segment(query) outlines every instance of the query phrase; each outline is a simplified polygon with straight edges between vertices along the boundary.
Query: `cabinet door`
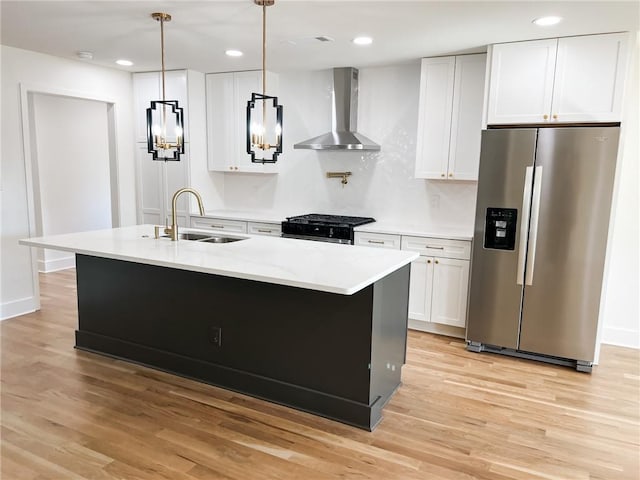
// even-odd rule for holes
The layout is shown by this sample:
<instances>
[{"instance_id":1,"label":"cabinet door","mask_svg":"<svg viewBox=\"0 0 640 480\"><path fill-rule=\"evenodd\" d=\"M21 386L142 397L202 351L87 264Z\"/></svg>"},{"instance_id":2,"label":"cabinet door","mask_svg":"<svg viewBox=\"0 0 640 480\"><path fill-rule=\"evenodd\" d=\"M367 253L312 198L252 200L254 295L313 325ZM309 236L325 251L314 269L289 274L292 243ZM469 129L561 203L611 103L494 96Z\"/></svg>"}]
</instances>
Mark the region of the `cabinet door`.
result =
<instances>
[{"instance_id":1,"label":"cabinet door","mask_svg":"<svg viewBox=\"0 0 640 480\"><path fill-rule=\"evenodd\" d=\"M417 320L426 322L430 321L431 303L433 284L433 258L421 256L411 263L409 294L408 319Z\"/></svg>"},{"instance_id":2,"label":"cabinet door","mask_svg":"<svg viewBox=\"0 0 640 480\"><path fill-rule=\"evenodd\" d=\"M540 123L548 121L551 110L552 94L557 45L557 38L547 40L531 41L503 44L497 44L492 46L487 124L507 124Z\"/></svg>"},{"instance_id":3,"label":"cabinet door","mask_svg":"<svg viewBox=\"0 0 640 480\"><path fill-rule=\"evenodd\" d=\"M455 66L455 57L422 58L421 70L418 125L415 178L446 179L451 127L451 119L453 103L453 89Z\"/></svg>"},{"instance_id":4,"label":"cabinet door","mask_svg":"<svg viewBox=\"0 0 640 480\"><path fill-rule=\"evenodd\" d=\"M448 178L456 180L477 180L479 164L482 123L482 118L486 64L486 54L472 55L457 56L455 60L455 73L451 130L451 138L449 150Z\"/></svg>"},{"instance_id":5,"label":"cabinet door","mask_svg":"<svg viewBox=\"0 0 640 480\"><path fill-rule=\"evenodd\" d=\"M163 224L165 223L163 204L163 162L157 161L153 161L147 151L147 147L146 143L138 143L136 146L136 158L138 166L137 170L138 174L138 187L137 191L138 199L138 222L142 223Z\"/></svg>"},{"instance_id":6,"label":"cabinet door","mask_svg":"<svg viewBox=\"0 0 640 480\"><path fill-rule=\"evenodd\" d=\"M183 109L184 119L184 138L185 142L189 142L189 126L188 103L187 80L187 70L165 71L165 100L177 100L179 105ZM159 99L162 98L161 91L160 93Z\"/></svg>"},{"instance_id":7,"label":"cabinet door","mask_svg":"<svg viewBox=\"0 0 640 480\"><path fill-rule=\"evenodd\" d=\"M276 173L276 164L263 164L251 162L251 157L246 151L246 134L247 118L246 113L247 103L251 98L252 93L262 93L262 71L248 71L234 73L235 83L235 104L236 108L235 117L235 142L237 146L236 155L234 160L234 164L237 168L233 171L260 173ZM267 71L267 95L275 95L275 86L273 81L270 81L272 76Z\"/></svg>"},{"instance_id":8,"label":"cabinet door","mask_svg":"<svg viewBox=\"0 0 640 480\"><path fill-rule=\"evenodd\" d=\"M133 83L135 130L136 142L147 142L146 110L150 107L150 101L159 99L160 91L160 76L158 72L147 72L145 73L137 73L133 74Z\"/></svg>"},{"instance_id":9,"label":"cabinet door","mask_svg":"<svg viewBox=\"0 0 640 480\"><path fill-rule=\"evenodd\" d=\"M237 146L233 142L235 130L234 77L234 73L222 73L220 74L207 74L206 79L206 98L208 169L214 171L233 171L234 165L233 160L236 154L234 150Z\"/></svg>"},{"instance_id":10,"label":"cabinet door","mask_svg":"<svg viewBox=\"0 0 640 480\"><path fill-rule=\"evenodd\" d=\"M170 217L172 213L172 198L174 193L180 189L189 186L189 172L188 168L189 162L189 145L185 144L185 154L179 162L174 161L162 162L153 162L156 163L162 163L164 176L163 180L164 192L164 200L166 216ZM181 194L177 201L177 207L178 225L183 226L188 226L188 216L190 209L189 207L192 194Z\"/></svg>"},{"instance_id":11,"label":"cabinet door","mask_svg":"<svg viewBox=\"0 0 640 480\"><path fill-rule=\"evenodd\" d=\"M607 122L620 121L623 89L627 56L627 34L617 34L597 35L563 38L558 39L558 49L552 108L552 120L560 122Z\"/></svg>"},{"instance_id":12,"label":"cabinet door","mask_svg":"<svg viewBox=\"0 0 640 480\"><path fill-rule=\"evenodd\" d=\"M433 289L431 311L431 322L466 328L466 313L469 272L469 261L444 258L435 258L433 272Z\"/></svg>"}]
</instances>

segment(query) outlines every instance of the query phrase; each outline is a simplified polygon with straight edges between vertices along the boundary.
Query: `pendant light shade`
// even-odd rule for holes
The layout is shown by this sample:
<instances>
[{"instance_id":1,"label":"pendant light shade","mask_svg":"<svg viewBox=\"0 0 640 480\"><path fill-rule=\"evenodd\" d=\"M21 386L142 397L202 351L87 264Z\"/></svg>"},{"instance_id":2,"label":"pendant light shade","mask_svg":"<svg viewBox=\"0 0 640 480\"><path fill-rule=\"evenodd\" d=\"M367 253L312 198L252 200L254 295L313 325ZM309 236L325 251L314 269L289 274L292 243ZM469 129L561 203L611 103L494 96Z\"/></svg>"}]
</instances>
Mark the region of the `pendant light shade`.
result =
<instances>
[{"instance_id":1,"label":"pendant light shade","mask_svg":"<svg viewBox=\"0 0 640 480\"><path fill-rule=\"evenodd\" d=\"M162 66L161 79L162 99L151 101L150 106L146 111L147 125L147 138L148 152L152 154L153 160L172 161L180 161L180 155L184 154L184 119L183 110L179 105L177 100L165 100L165 72L164 37L164 23L171 21L171 16L166 13L152 13L151 17L160 22L161 38L161 48Z\"/></svg>"},{"instance_id":2,"label":"pendant light shade","mask_svg":"<svg viewBox=\"0 0 640 480\"><path fill-rule=\"evenodd\" d=\"M254 0L255 4L262 6L262 93L252 93L251 98L247 103L246 144L247 152L251 157L252 163L275 163L282 152L282 141L283 107L279 105L277 97L266 95L266 7L274 4L276 0Z\"/></svg>"}]
</instances>

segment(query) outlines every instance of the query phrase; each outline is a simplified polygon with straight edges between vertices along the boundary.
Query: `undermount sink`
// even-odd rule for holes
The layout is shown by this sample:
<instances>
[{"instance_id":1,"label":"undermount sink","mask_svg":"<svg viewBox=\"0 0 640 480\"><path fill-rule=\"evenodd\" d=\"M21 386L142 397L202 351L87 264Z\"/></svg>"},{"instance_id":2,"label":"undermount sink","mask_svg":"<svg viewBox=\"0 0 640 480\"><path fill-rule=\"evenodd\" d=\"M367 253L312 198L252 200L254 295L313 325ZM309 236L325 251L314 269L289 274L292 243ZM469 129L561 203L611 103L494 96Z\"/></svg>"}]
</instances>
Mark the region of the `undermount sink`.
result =
<instances>
[{"instance_id":1,"label":"undermount sink","mask_svg":"<svg viewBox=\"0 0 640 480\"><path fill-rule=\"evenodd\" d=\"M210 235L198 233L189 232L185 232L183 233L179 233L178 235L178 239L181 240L189 240L198 241L206 239L210 237ZM162 238L168 238L171 236L167 235L162 235Z\"/></svg>"},{"instance_id":2,"label":"undermount sink","mask_svg":"<svg viewBox=\"0 0 640 480\"><path fill-rule=\"evenodd\" d=\"M228 243L243 240L247 238L241 237L232 237L214 236L207 234L198 233L190 232L182 232L178 234L178 240L186 240L202 242L211 243ZM170 238L170 235L162 235L161 238Z\"/></svg>"},{"instance_id":3,"label":"undermount sink","mask_svg":"<svg viewBox=\"0 0 640 480\"><path fill-rule=\"evenodd\" d=\"M233 237L209 237L211 238L206 238L200 241L210 243L228 243L243 240L245 240L245 238Z\"/></svg>"}]
</instances>

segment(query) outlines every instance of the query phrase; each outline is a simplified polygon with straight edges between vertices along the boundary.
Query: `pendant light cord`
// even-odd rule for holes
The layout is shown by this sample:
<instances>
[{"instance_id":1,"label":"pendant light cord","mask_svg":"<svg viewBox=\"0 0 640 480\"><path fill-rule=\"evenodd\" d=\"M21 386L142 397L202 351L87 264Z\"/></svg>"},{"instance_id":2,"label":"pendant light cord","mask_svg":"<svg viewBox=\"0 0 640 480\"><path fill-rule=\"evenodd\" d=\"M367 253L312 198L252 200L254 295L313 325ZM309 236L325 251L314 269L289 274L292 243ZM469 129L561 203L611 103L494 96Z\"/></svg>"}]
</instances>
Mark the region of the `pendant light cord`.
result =
<instances>
[{"instance_id":1,"label":"pendant light cord","mask_svg":"<svg viewBox=\"0 0 640 480\"><path fill-rule=\"evenodd\" d=\"M164 39L164 18L162 15L160 18L161 40L161 57L162 79L162 100L165 101L165 62Z\"/></svg>"}]
</instances>

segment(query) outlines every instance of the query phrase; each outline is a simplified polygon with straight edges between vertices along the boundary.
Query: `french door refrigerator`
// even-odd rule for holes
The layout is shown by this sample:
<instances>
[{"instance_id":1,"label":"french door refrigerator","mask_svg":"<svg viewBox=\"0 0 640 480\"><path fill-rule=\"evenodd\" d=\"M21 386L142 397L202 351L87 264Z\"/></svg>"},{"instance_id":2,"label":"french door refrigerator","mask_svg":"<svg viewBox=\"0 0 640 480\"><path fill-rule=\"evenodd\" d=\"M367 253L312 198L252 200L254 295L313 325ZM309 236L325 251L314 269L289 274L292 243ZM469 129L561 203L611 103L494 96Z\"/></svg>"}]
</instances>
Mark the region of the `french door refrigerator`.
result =
<instances>
[{"instance_id":1,"label":"french door refrigerator","mask_svg":"<svg viewBox=\"0 0 640 480\"><path fill-rule=\"evenodd\" d=\"M594 127L492 129L483 131L475 222L467 333L467 348L472 351L489 351L573 366L580 371L590 372L594 360L602 283L619 134L619 127Z\"/></svg>"}]
</instances>

